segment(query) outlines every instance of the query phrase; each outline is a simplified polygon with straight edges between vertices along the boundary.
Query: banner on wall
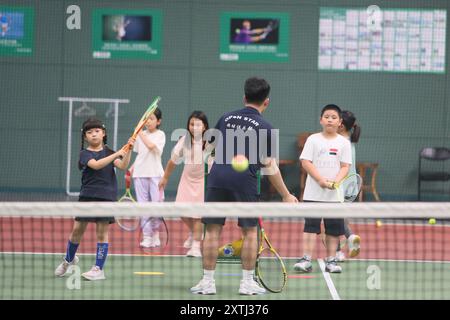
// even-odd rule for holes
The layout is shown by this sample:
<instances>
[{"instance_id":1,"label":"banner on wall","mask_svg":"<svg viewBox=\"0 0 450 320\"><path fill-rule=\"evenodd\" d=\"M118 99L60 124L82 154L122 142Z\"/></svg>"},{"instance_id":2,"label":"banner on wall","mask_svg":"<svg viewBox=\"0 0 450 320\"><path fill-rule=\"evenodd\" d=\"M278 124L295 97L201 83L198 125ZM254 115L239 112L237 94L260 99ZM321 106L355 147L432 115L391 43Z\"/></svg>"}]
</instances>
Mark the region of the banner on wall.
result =
<instances>
[{"instance_id":1,"label":"banner on wall","mask_svg":"<svg viewBox=\"0 0 450 320\"><path fill-rule=\"evenodd\" d=\"M287 62L289 59L289 15L285 13L267 12L250 13L246 12L223 12L220 18L220 60L225 61L280 62Z\"/></svg>"},{"instance_id":2,"label":"banner on wall","mask_svg":"<svg viewBox=\"0 0 450 320\"><path fill-rule=\"evenodd\" d=\"M32 55L33 51L34 25L34 9L31 7L10 7L0 6L0 55L24 56L28 56Z\"/></svg>"},{"instance_id":3,"label":"banner on wall","mask_svg":"<svg viewBox=\"0 0 450 320\"><path fill-rule=\"evenodd\" d=\"M447 13L444 9L405 9L385 8L381 9L376 6L370 6L375 7L376 11L371 11L366 8L346 8L320 7L318 70L355 71L411 72L418 73L445 73Z\"/></svg>"},{"instance_id":4,"label":"banner on wall","mask_svg":"<svg viewBox=\"0 0 450 320\"><path fill-rule=\"evenodd\" d=\"M93 58L104 59L120 58L139 59L159 59L161 56L161 41L162 15L160 10L142 9L138 10L114 9L97 9L93 11L93 35Z\"/></svg>"}]
</instances>

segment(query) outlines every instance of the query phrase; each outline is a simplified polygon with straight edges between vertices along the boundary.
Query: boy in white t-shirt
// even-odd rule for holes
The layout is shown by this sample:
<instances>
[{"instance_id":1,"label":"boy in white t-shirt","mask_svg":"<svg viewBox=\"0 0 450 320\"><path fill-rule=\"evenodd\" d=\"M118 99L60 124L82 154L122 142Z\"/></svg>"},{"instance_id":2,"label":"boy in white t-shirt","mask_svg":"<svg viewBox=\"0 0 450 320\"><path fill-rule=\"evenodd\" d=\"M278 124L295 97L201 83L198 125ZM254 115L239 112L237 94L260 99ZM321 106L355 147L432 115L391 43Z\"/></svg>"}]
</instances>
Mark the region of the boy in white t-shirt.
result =
<instances>
[{"instance_id":1,"label":"boy in white t-shirt","mask_svg":"<svg viewBox=\"0 0 450 320\"><path fill-rule=\"evenodd\" d=\"M333 186L334 182L339 182L347 176L352 161L350 141L338 134L338 129L342 121L341 110L337 105L329 104L322 109L320 123L323 129L322 132L311 135L307 140L300 156L302 166L308 174L303 197L304 202L338 202L337 193ZM322 218L305 218L303 238L303 255L294 266L295 270L301 272L312 272L311 256L315 248L316 236L321 233L321 222ZM339 241L339 237L345 234L343 219L324 219L325 231L325 239L327 254L325 271L333 273L339 273L343 270L337 264L335 256L335 251Z\"/></svg>"},{"instance_id":2,"label":"boy in white t-shirt","mask_svg":"<svg viewBox=\"0 0 450 320\"><path fill-rule=\"evenodd\" d=\"M161 111L158 107L146 122L146 130L140 132L132 150L138 154L131 169L134 183L137 200L139 202L159 202L163 200L164 196L163 190L160 189L158 185L164 173L161 158L166 139L164 131L158 130L162 120L162 115ZM140 246L145 248L160 247L159 230L161 219L156 217L141 217L141 225L143 236Z\"/></svg>"}]
</instances>

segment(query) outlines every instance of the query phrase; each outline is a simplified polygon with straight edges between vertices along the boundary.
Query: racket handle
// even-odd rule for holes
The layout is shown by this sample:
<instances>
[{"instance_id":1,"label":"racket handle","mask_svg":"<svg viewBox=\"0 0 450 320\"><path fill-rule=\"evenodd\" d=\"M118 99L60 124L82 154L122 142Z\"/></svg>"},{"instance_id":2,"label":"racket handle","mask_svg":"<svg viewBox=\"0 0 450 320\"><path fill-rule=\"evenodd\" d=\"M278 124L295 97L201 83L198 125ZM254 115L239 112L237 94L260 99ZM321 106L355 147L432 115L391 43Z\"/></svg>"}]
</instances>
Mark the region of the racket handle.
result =
<instances>
[{"instance_id":1,"label":"racket handle","mask_svg":"<svg viewBox=\"0 0 450 320\"><path fill-rule=\"evenodd\" d=\"M258 219L259 225L262 230L263 227L263 222L262 217L258 217Z\"/></svg>"},{"instance_id":2,"label":"racket handle","mask_svg":"<svg viewBox=\"0 0 450 320\"><path fill-rule=\"evenodd\" d=\"M128 152L130 149L131 145L130 144L126 144L123 148L125 152Z\"/></svg>"},{"instance_id":3,"label":"racket handle","mask_svg":"<svg viewBox=\"0 0 450 320\"><path fill-rule=\"evenodd\" d=\"M131 186L131 173L128 169L125 174L125 181L126 189L129 189Z\"/></svg>"}]
</instances>

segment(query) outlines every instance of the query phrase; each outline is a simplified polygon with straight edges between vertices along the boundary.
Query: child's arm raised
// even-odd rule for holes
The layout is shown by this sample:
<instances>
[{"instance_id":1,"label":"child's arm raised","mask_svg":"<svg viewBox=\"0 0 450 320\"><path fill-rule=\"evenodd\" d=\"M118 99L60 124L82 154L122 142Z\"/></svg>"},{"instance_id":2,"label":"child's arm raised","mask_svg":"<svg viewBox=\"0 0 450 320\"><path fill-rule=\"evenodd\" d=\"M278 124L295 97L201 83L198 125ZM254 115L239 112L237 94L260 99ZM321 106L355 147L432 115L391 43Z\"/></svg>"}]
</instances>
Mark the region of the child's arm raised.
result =
<instances>
[{"instance_id":1,"label":"child's arm raised","mask_svg":"<svg viewBox=\"0 0 450 320\"><path fill-rule=\"evenodd\" d=\"M146 147L151 151L156 151L158 150L157 145L150 140L142 130L139 134L139 136Z\"/></svg>"},{"instance_id":2,"label":"child's arm raised","mask_svg":"<svg viewBox=\"0 0 450 320\"><path fill-rule=\"evenodd\" d=\"M88 161L87 166L94 170L99 170L105 167L109 164L117 159L126 155L126 152L121 149L120 150L104 158L98 160L92 159Z\"/></svg>"},{"instance_id":3,"label":"child's arm raised","mask_svg":"<svg viewBox=\"0 0 450 320\"><path fill-rule=\"evenodd\" d=\"M131 147L134 144L135 140L136 139L130 138L127 144L122 147L118 152L124 151L126 146L130 146L130 147L126 147L128 148L128 151L119 158L114 161L114 166L122 170L126 170L130 162L132 152L132 148Z\"/></svg>"}]
</instances>

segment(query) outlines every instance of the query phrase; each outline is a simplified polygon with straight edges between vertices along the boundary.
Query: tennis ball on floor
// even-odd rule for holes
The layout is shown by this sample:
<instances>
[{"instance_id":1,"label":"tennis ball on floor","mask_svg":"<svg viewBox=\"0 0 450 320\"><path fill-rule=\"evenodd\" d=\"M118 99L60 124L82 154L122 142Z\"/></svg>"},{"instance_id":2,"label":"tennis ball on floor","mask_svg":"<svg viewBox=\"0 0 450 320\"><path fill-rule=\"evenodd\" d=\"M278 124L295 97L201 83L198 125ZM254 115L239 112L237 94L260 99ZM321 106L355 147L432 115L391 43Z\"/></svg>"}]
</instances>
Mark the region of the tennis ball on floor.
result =
<instances>
[{"instance_id":1,"label":"tennis ball on floor","mask_svg":"<svg viewBox=\"0 0 450 320\"><path fill-rule=\"evenodd\" d=\"M249 165L249 161L248 160L244 155L235 155L237 156L233 157L231 164L233 169L238 172L243 172L247 170Z\"/></svg>"},{"instance_id":2,"label":"tennis ball on floor","mask_svg":"<svg viewBox=\"0 0 450 320\"><path fill-rule=\"evenodd\" d=\"M428 222L428 223L432 225L436 224L436 219L434 218L430 218Z\"/></svg>"},{"instance_id":3,"label":"tennis ball on floor","mask_svg":"<svg viewBox=\"0 0 450 320\"><path fill-rule=\"evenodd\" d=\"M379 220L377 220L376 223L376 227L381 227L382 226L382 222Z\"/></svg>"}]
</instances>

